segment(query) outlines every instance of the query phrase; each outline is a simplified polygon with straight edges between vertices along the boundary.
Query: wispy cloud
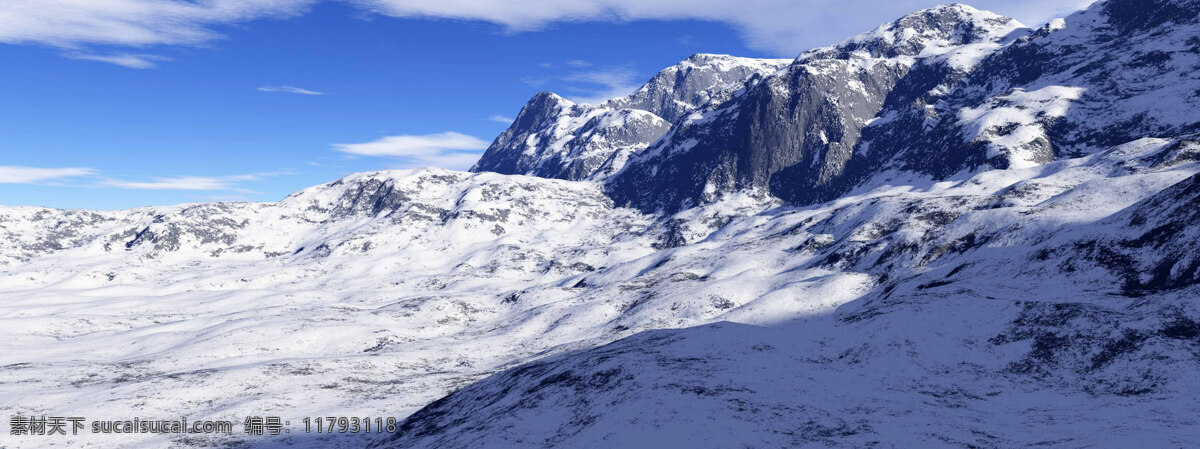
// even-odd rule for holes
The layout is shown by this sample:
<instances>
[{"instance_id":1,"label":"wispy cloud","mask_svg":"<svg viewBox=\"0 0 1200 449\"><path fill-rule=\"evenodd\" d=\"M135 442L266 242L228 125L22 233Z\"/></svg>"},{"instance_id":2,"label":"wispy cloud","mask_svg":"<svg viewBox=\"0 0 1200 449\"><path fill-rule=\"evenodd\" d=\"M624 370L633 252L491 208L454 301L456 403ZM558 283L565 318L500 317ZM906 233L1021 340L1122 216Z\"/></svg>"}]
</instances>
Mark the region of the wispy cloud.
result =
<instances>
[{"instance_id":1,"label":"wispy cloud","mask_svg":"<svg viewBox=\"0 0 1200 449\"><path fill-rule=\"evenodd\" d=\"M460 169L468 167L479 157L479 152L487 148L489 142L468 135L455 132L444 132L435 134L386 136L370 142L349 144L333 144L333 150L354 155L401 158L410 166L434 166L452 169Z\"/></svg>"},{"instance_id":2,"label":"wispy cloud","mask_svg":"<svg viewBox=\"0 0 1200 449\"><path fill-rule=\"evenodd\" d=\"M222 36L211 27L263 18L289 17L303 13L318 0L129 0L38 0L34 1L0 1L0 43L19 44L36 43L71 49L92 45L143 47L153 45L192 45L204 43Z\"/></svg>"},{"instance_id":3,"label":"wispy cloud","mask_svg":"<svg viewBox=\"0 0 1200 449\"><path fill-rule=\"evenodd\" d=\"M0 183L19 184L42 184L57 183L72 178L89 177L93 180L76 186L81 187L112 187L124 189L153 190L237 191L242 192L252 192L242 187L241 183L264 180L273 177L296 174L290 171L263 172L212 177L197 176L154 177L147 180L126 180L104 177L95 169L78 167L48 168L17 166L0 166Z\"/></svg>"},{"instance_id":4,"label":"wispy cloud","mask_svg":"<svg viewBox=\"0 0 1200 449\"><path fill-rule=\"evenodd\" d=\"M183 190L206 191L230 191L253 192L240 186L242 182L258 181L279 176L295 174L289 171L280 171L276 172L266 172L221 176L216 177L196 176L155 177L145 181L135 181L106 178L101 181L101 186L141 190Z\"/></svg>"},{"instance_id":5,"label":"wispy cloud","mask_svg":"<svg viewBox=\"0 0 1200 449\"><path fill-rule=\"evenodd\" d=\"M103 55L76 53L66 53L64 56L71 59L103 62L136 69L146 69L158 66L154 61L169 61L171 58L150 54L138 54L124 53L107 55Z\"/></svg>"},{"instance_id":6,"label":"wispy cloud","mask_svg":"<svg viewBox=\"0 0 1200 449\"><path fill-rule=\"evenodd\" d=\"M263 86L257 88L258 91L267 92L278 92L308 95L322 95L325 93L291 86Z\"/></svg>"},{"instance_id":7,"label":"wispy cloud","mask_svg":"<svg viewBox=\"0 0 1200 449\"><path fill-rule=\"evenodd\" d=\"M641 85L636 72L629 68L623 67L612 67L584 72L578 72L563 76L562 80L577 84L569 89L579 94L567 96L573 101L592 104L602 103L610 99L628 95L638 89Z\"/></svg>"},{"instance_id":8,"label":"wispy cloud","mask_svg":"<svg viewBox=\"0 0 1200 449\"><path fill-rule=\"evenodd\" d=\"M580 103L596 104L605 102L610 99L627 95L640 88L641 84L638 73L630 67L598 67L585 71L575 71L564 75L541 77L522 77L518 81L542 90L552 81L569 83L565 91L574 93L565 95L568 99ZM583 67L577 63L576 67Z\"/></svg>"},{"instance_id":9,"label":"wispy cloud","mask_svg":"<svg viewBox=\"0 0 1200 449\"><path fill-rule=\"evenodd\" d=\"M677 0L573 0L539 1L531 7L513 7L511 1L493 0L463 1L427 0L350 0L352 4L374 13L390 16L476 20L498 24L510 32L536 31L554 23L590 21L599 22L621 22L639 20L702 20L728 24L738 30L749 47L789 57L814 46L830 44L910 12L933 5L929 0L816 0L799 2L794 0L754 0L748 2ZM302 14L321 0L9 0L0 2L0 44L40 44L75 50L92 46L143 48L158 45L200 45L221 37L217 27L267 18L285 18ZM1009 15L1035 26L1054 16L1086 5L1093 0L976 0L972 5Z\"/></svg>"},{"instance_id":10,"label":"wispy cloud","mask_svg":"<svg viewBox=\"0 0 1200 449\"><path fill-rule=\"evenodd\" d=\"M588 21L621 22L640 20L698 20L725 23L738 30L748 46L782 56L793 56L806 49L835 42L906 14L936 4L928 0L816 0L806 1L784 0L752 0L748 2L680 0L565 0L538 2L536 7L513 8L509 2L499 0L461 1L429 0L357 0L361 4L381 14L398 17L432 17L486 21L504 26L510 32L536 31L555 23ZM1085 6L1095 0L975 0L973 6L1012 16L1031 25L1037 25L1058 14Z\"/></svg>"},{"instance_id":11,"label":"wispy cloud","mask_svg":"<svg viewBox=\"0 0 1200 449\"><path fill-rule=\"evenodd\" d=\"M212 177L182 176L180 177L154 178L150 181L128 181L112 179L105 180L102 184L106 186L127 189L156 190L231 190L234 186L230 181Z\"/></svg>"},{"instance_id":12,"label":"wispy cloud","mask_svg":"<svg viewBox=\"0 0 1200 449\"><path fill-rule=\"evenodd\" d=\"M480 153L476 152L448 152L446 153L428 157L416 158L407 162L403 167L436 167L454 170L464 170L468 169L478 161L480 157Z\"/></svg>"},{"instance_id":13,"label":"wispy cloud","mask_svg":"<svg viewBox=\"0 0 1200 449\"><path fill-rule=\"evenodd\" d=\"M518 80L523 83L533 87L538 88L545 85L550 82L552 78L539 77L523 77Z\"/></svg>"},{"instance_id":14,"label":"wispy cloud","mask_svg":"<svg viewBox=\"0 0 1200 449\"><path fill-rule=\"evenodd\" d=\"M254 200L251 197L245 194L228 194L206 195L193 195L188 197L189 201L202 202L249 202Z\"/></svg>"},{"instance_id":15,"label":"wispy cloud","mask_svg":"<svg viewBox=\"0 0 1200 449\"><path fill-rule=\"evenodd\" d=\"M504 123L506 124L511 123L515 120L514 118L501 115L491 115L487 120L494 122L500 123Z\"/></svg>"},{"instance_id":16,"label":"wispy cloud","mask_svg":"<svg viewBox=\"0 0 1200 449\"><path fill-rule=\"evenodd\" d=\"M575 59L567 60L566 63L567 66L575 68L583 68L592 66L593 64L587 61Z\"/></svg>"},{"instance_id":17,"label":"wispy cloud","mask_svg":"<svg viewBox=\"0 0 1200 449\"><path fill-rule=\"evenodd\" d=\"M78 168L74 167L64 168L47 168L16 166L0 166L0 183L25 184L55 181L73 177L94 175L95 171L90 168Z\"/></svg>"}]
</instances>

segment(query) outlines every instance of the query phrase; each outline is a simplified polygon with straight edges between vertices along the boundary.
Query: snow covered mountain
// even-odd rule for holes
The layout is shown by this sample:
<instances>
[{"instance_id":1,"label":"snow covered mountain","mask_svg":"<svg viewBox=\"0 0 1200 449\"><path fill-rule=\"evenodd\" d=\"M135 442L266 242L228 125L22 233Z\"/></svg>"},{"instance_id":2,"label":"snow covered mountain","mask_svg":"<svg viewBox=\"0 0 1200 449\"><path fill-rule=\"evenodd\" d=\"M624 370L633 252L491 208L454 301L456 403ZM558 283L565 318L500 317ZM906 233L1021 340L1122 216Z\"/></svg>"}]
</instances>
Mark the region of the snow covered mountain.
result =
<instances>
[{"instance_id":1,"label":"snow covered mountain","mask_svg":"<svg viewBox=\"0 0 1200 449\"><path fill-rule=\"evenodd\" d=\"M571 348L614 332L602 323L620 305L581 294L570 278L652 253L649 218L628 209L616 209L595 185L520 176L421 170L364 173L302 191L275 203L213 203L102 212L0 206L0 280L2 353L0 357L0 407L6 415L62 413L98 419L145 417L234 420L269 413L287 416L296 426L304 416L402 416L473 379L554 348ZM7 447L43 447L50 443L79 447L148 447L233 445L248 436L236 435L172 435L173 441L147 434L89 435L68 442L39 439L4 441ZM323 435L328 442L293 434L293 442L331 447L362 447L365 436Z\"/></svg>"},{"instance_id":2,"label":"snow covered mountain","mask_svg":"<svg viewBox=\"0 0 1200 449\"><path fill-rule=\"evenodd\" d=\"M694 306L706 293L730 301L712 326L642 333L599 348L566 353L507 370L432 403L406 420L396 435L376 441L372 447L602 447L632 445L831 447L1190 447L1200 442L1200 399L1189 393L1200 385L1200 314L1195 211L1200 210L1200 167L1193 156L1175 160L1174 154L1200 152L1200 143L1192 140L1143 139L1099 154L1056 162L1043 167L1000 169L922 187L884 185L816 207L771 209L755 216L736 218L702 240L669 251L637 307L665 313Z\"/></svg>"},{"instance_id":3,"label":"snow covered mountain","mask_svg":"<svg viewBox=\"0 0 1200 449\"><path fill-rule=\"evenodd\" d=\"M815 205L769 209L750 218L718 219L720 231L671 241L680 253L707 246L722 249L710 257L666 257L664 273L687 267L699 282L712 282L725 264L736 265L749 298L715 320L777 325L769 329L730 324L640 334L600 348L576 351L507 370L431 404L406 420L400 431L371 447L599 447L630 446L931 447L1188 447L1200 444L1198 385L1200 263L1195 242L1200 114L1199 1L1105 1L1032 32L1000 17L957 4L922 11L830 48L807 51L792 66L749 85L725 103L689 116L610 178L607 191L618 203L671 214L682 229L735 196ZM854 301L830 301L831 288L852 274L862 274ZM766 247L779 252L747 264L742 257ZM766 288L746 278L767 270Z\"/></svg>"},{"instance_id":4,"label":"snow covered mountain","mask_svg":"<svg viewBox=\"0 0 1200 449\"><path fill-rule=\"evenodd\" d=\"M1200 2L1189 0L1108 0L1037 30L960 4L921 11L842 42L778 62L699 54L660 73L634 94L599 105L578 105L548 92L536 95L469 174L437 169L362 173L296 193L276 203L208 203L107 212L0 206L0 413L239 420L246 415L323 416L409 416L392 435L296 434L256 438L240 435L105 435L50 441L13 437L13 446L136 447L241 445L255 447L819 447L1200 447L1200 287L1200 144Z\"/></svg>"},{"instance_id":5,"label":"snow covered mountain","mask_svg":"<svg viewBox=\"0 0 1200 449\"><path fill-rule=\"evenodd\" d=\"M726 98L750 78L768 74L786 65L788 60L753 59L720 55L698 54L661 71L634 93L596 105L577 104L552 93L538 93L524 106L512 125L494 141L471 171L488 171L509 174L527 174L543 177L575 180L602 179L621 169L629 157L661 137L674 122L690 112Z\"/></svg>"},{"instance_id":6,"label":"snow covered mountain","mask_svg":"<svg viewBox=\"0 0 1200 449\"><path fill-rule=\"evenodd\" d=\"M959 4L918 12L832 47L805 52L787 69L765 79L735 98L680 125L628 163L627 169L612 178L609 191L616 201L650 211L672 211L708 201L729 190L758 189L791 202L807 204L834 199L881 172L896 168L939 178L981 168L1029 167L1060 158L1092 153L1144 136L1170 136L1198 132L1194 112L1200 104L1196 92L1196 6L1190 2L1116 2L1105 2L1031 33L1013 21ZM1156 4L1165 5L1161 14L1142 13Z\"/></svg>"},{"instance_id":7,"label":"snow covered mountain","mask_svg":"<svg viewBox=\"0 0 1200 449\"><path fill-rule=\"evenodd\" d=\"M618 202L649 210L676 210L708 201L725 192L756 188L790 201L827 200L846 192L858 179L846 180L846 173L866 148L875 148L863 136L893 109L907 110L920 107L931 91L945 90L975 64L974 59L991 52L1025 31L1017 21L962 5L951 5L920 11L833 46L805 52L786 68L762 80L721 105L692 116L630 162L628 169L613 178L609 192Z\"/></svg>"}]
</instances>

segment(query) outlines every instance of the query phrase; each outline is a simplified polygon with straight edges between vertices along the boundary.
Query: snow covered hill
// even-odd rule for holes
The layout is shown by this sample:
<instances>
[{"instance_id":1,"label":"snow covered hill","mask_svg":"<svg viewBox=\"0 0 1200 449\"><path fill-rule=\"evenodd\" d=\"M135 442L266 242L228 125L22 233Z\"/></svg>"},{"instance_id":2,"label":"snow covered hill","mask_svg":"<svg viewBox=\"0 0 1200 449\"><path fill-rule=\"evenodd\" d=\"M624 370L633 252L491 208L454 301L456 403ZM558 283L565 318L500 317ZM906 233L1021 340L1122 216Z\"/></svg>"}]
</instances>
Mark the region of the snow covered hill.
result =
<instances>
[{"instance_id":1,"label":"snow covered hill","mask_svg":"<svg viewBox=\"0 0 1200 449\"><path fill-rule=\"evenodd\" d=\"M1197 279L1195 267L1197 141L1145 139L1102 153L1034 168L992 170L939 183L885 182L817 207L790 207L751 195L737 196L663 220L612 206L595 184L501 175L431 171L366 173L301 192L275 204L220 204L112 212L64 237L50 238L55 228L93 213L24 208L5 209L4 229L28 237L23 248L62 246L60 250L7 264L1 284L6 303L0 392L10 413L73 412L94 417L135 415L223 419L268 411L289 415L407 414L490 373L501 373L414 414L390 447L519 445L548 438L568 447L593 445L614 421L630 439L665 427L704 437L687 423L723 422L729 438L751 438L754 430L777 429L765 443L907 441L936 445L944 434L909 434L907 428L975 416L945 433L954 441L996 446L1031 444L1050 434L1068 435L1080 446L1119 446L1131 439L1096 439L1093 427L1070 427L1070 415L1102 426L1123 418L1132 438L1190 445L1196 383ZM243 436L190 440L194 444L314 444L354 448L368 443L352 436L291 436L249 440ZM771 327L776 330L683 330L637 336L601 350L585 349L651 329L676 328L719 321ZM162 440L135 435L78 439L71 446L160 447ZM1046 424L1041 433L1013 433L1011 427L1053 416L1065 424ZM490 398L522 405L509 409L456 405ZM589 378L623 365L611 389ZM573 349L582 350L512 371L502 369ZM1033 397L1040 414L1012 421ZM660 404L661 416L645 416L644 401ZM914 410L907 418L890 418L896 410ZM554 406L594 412L558 413Z\"/></svg>"},{"instance_id":2,"label":"snow covered hill","mask_svg":"<svg viewBox=\"0 0 1200 449\"><path fill-rule=\"evenodd\" d=\"M634 94L599 105L578 105L548 92L535 96L470 173L434 169L363 173L301 191L274 203L208 203L107 212L0 206L0 413L118 418L138 416L238 420L250 414L284 416L296 424L305 416L409 416L393 435L90 435L52 440L11 437L12 447L285 447L731 447L1187 447L1200 446L1200 320L1200 153L1196 29L1200 2L1189 0L1107 1L1038 30L961 4L923 10L859 36L782 62L699 55L662 72Z\"/></svg>"},{"instance_id":3,"label":"snow covered hill","mask_svg":"<svg viewBox=\"0 0 1200 449\"><path fill-rule=\"evenodd\" d=\"M601 319L590 326L574 326L569 316L590 320L578 304L588 303L563 279L653 252L643 232L650 220L634 211L616 209L595 185L517 176L419 170L365 173L301 191L277 203L216 203L102 212L0 207L3 258L0 262L0 336L0 406L5 414L62 414L100 419L144 417L239 420L249 414L281 414L298 423L303 416L403 416L470 380L559 346L571 347L604 334ZM164 447L166 440L144 435L98 435L56 443L74 447ZM245 435L227 437L175 436L178 446L234 443ZM359 447L366 442L336 434L326 446ZM39 447L55 441L33 439L9 447ZM598 315L616 306L595 304Z\"/></svg>"},{"instance_id":4,"label":"snow covered hill","mask_svg":"<svg viewBox=\"0 0 1200 449\"><path fill-rule=\"evenodd\" d=\"M1200 274L1195 237L1200 230L1197 162L1162 164L1181 151L1200 151L1197 141L1144 139L1092 156L1060 161L1043 167L996 170L925 186L884 184L814 208L770 208L756 215L733 218L718 231L671 250L637 278L642 293L622 324L637 326L643 313L672 317L707 305L704 297L724 310L709 319L724 324L642 333L599 348L575 351L506 370L433 403L408 418L395 435L375 441L371 447L607 447L618 446L757 447L1189 447L1200 444L1200 397L1190 393L1200 386ZM587 275L588 284L603 285L601 277Z\"/></svg>"}]
</instances>

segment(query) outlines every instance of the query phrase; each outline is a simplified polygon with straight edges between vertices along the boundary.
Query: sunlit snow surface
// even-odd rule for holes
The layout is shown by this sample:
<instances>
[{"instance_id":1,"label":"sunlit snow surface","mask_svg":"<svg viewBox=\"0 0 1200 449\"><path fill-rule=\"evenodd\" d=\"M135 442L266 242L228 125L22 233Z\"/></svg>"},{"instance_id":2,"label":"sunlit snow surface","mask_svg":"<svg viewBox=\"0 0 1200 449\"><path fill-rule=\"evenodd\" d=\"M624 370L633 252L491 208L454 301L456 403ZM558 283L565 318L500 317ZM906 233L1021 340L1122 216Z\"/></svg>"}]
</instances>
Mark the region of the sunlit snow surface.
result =
<instances>
[{"instance_id":1,"label":"sunlit snow surface","mask_svg":"<svg viewBox=\"0 0 1200 449\"><path fill-rule=\"evenodd\" d=\"M643 90L601 106L581 106L541 93L490 153L517 173L597 181L564 181L527 176L431 170L367 172L301 191L276 203L216 203L102 212L0 206L0 415L82 416L90 420L135 418L241 421L250 414L291 420L291 434L276 437L105 435L2 438L0 447L311 447L783 447L1200 447L1200 291L1200 144L1196 136L1196 15L1133 33L1112 27L1102 13L1111 0L1037 30L959 4L922 11L833 47L808 51L792 64L700 54L659 74ZM920 103L838 115L809 134L822 145L813 162L833 153L891 156L835 195L835 200L808 207L783 206L758 185L695 177L715 161L663 164L711 147L737 117L775 117L733 101L755 88L786 105L799 93L847 106L879 100L855 74L890 79L918 64L944 63L970 77L932 88ZM303 434L300 420L313 416L409 417L395 436ZM658 217L614 205L613 173L631 175L624 198L656 199L672 185L649 183L673 175L700 197L673 196L674 203L703 205ZM939 166L960 141L981 147L980 163ZM917 131L878 135L856 147L844 139L867 127ZM1161 11L1195 11L1196 0L1158 0ZM1027 63L1040 71L1031 78L1009 74L1009 66ZM781 116L768 121L787 137L796 124ZM774 158L790 139L752 149ZM1154 18L1135 6L1127 20ZM821 80L798 92L792 80Z\"/></svg>"},{"instance_id":2,"label":"sunlit snow surface","mask_svg":"<svg viewBox=\"0 0 1200 449\"><path fill-rule=\"evenodd\" d=\"M611 205L594 183L432 170L365 173L297 193L278 203L231 203L95 212L6 207L0 210L4 263L0 280L0 397L4 414L85 416L91 419L154 418L241 419L248 415L280 415L297 425L304 416L406 416L441 396L499 370L566 350L593 347L646 329L683 327L719 321L773 326L772 332L727 325L716 330L679 331L684 343L642 348L641 360L676 351L709 361L679 372L720 386L719 378L742 379L747 396L725 391L721 400L750 402L777 419L814 419L813 432L855 431L842 445L886 439L915 425L959 419L953 439L979 431L995 432L997 441L1023 441L1019 407L1059 419L1088 419L1091 426L1114 425L1119 415L1137 439L1157 428L1163 444L1195 443L1196 385L1195 345L1164 338L1138 360L1081 375L1066 361L1048 362L1037 375L1006 372L1030 354L1031 337L1020 338L1008 320L1046 303L1068 303L1096 314L1129 314L1132 325L1161 326L1170 307L1196 317L1187 292L1137 298L1114 296L1121 283L1109 270L1083 260L1068 274L1053 249L1091 238L1123 238L1130 226L1103 220L1195 173L1195 143L1146 139L1097 155L1031 168L989 171L939 183L899 175L820 207L787 208L746 193L660 221ZM86 435L68 438L11 437L17 447L55 445L86 447L162 447L164 439L138 435ZM355 447L366 444L360 436L289 435L285 437L192 436L170 440L180 445L243 441L256 446L289 443ZM771 425L748 418L714 427L735 436ZM658 371L627 366L641 388L651 388ZM1090 428L1046 423L1042 434L1071 431L1080 439ZM1155 380L1145 396L1113 393L1143 385L1139 369ZM779 415L761 408L782 401L795 407ZM705 339L728 332L747 333L720 344ZM1078 445L1116 445L1124 440L1073 440ZM633 389L621 394L629 400L655 401ZM775 353L745 350L750 343L772 346ZM1052 255L1037 264L1028 256L1041 250ZM1104 345L1105 339L1093 336L1088 351ZM690 409L702 420L710 404ZM987 341L1007 332L1014 342ZM865 407L859 416L837 407ZM616 412L603 422L631 419Z\"/></svg>"},{"instance_id":3,"label":"sunlit snow surface","mask_svg":"<svg viewBox=\"0 0 1200 449\"><path fill-rule=\"evenodd\" d=\"M431 405L409 418L396 435L375 441L373 447L407 448L462 447L1192 447L1200 444L1200 373L1200 310L1195 303L1200 182L1194 157L1198 143L1144 138L1094 156L1060 161L1042 167L984 172L955 181L932 183L899 176L832 204L806 209L774 209L733 221L711 235L691 234L692 244L675 249L660 273L689 272L702 276L691 281L730 293L737 306L713 319L730 321L696 328L647 332L606 346L558 355L496 374ZM669 281L649 282L646 304L671 304L658 289L671 289ZM1155 286L1151 272L1183 283ZM720 251L721 256L700 256L705 249ZM700 289L689 304L701 302Z\"/></svg>"}]
</instances>

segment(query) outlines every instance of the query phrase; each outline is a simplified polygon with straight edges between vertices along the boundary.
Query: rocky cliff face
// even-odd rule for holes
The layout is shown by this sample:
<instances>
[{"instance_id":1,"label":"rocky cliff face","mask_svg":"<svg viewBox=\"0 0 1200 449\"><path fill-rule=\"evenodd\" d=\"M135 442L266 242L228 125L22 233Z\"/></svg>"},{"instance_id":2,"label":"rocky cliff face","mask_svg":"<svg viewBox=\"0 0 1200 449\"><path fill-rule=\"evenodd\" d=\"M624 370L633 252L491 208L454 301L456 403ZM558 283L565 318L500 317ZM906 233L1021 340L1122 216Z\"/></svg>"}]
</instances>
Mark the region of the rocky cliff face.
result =
<instances>
[{"instance_id":1,"label":"rocky cliff face","mask_svg":"<svg viewBox=\"0 0 1200 449\"><path fill-rule=\"evenodd\" d=\"M621 109L577 104L551 93L544 92L537 95L526 104L512 125L495 140L472 170L476 172L488 171L509 174L528 174L541 177L575 180L600 178L621 168L627 158L661 136L671 126L664 119L650 112L637 109Z\"/></svg>"},{"instance_id":2,"label":"rocky cliff face","mask_svg":"<svg viewBox=\"0 0 1200 449\"><path fill-rule=\"evenodd\" d=\"M661 117L669 123L675 123L685 116L712 103L720 103L751 78L769 75L787 65L790 60L744 58L725 55L696 54L681 62L658 73L639 89L629 96L612 99L605 104L611 107L631 108L649 111Z\"/></svg>"},{"instance_id":3,"label":"rocky cliff face","mask_svg":"<svg viewBox=\"0 0 1200 449\"><path fill-rule=\"evenodd\" d=\"M713 325L641 333L604 346L565 353L504 370L432 403L407 418L396 433L370 443L371 448L528 447L532 441L560 447L685 444L690 447L782 446L861 447L887 442L908 447L1037 447L1049 445L1119 448L1135 445L1187 446L1199 436L1192 429L1200 403L1188 392L1199 386L1200 313L1195 211L1200 209L1194 137L1174 139L1140 139L1097 154L1052 162L1036 169L992 169L958 181L916 187L894 179L869 191L803 209L763 205L761 214L724 216L729 198L676 214L694 232L717 220L717 232L693 233L621 284L638 299L617 323L633 327L650 316L676 316L705 308L720 309ZM598 289L611 275L584 274L585 284Z\"/></svg>"},{"instance_id":4,"label":"rocky cliff face","mask_svg":"<svg viewBox=\"0 0 1200 449\"><path fill-rule=\"evenodd\" d=\"M834 199L882 172L905 171L936 179L985 168L1032 167L1061 158L1093 153L1144 136L1167 137L1196 132L1197 83L1196 3L1180 1L1145 6L1150 12L1119 2L1106 2L1034 31L1023 29L1014 21L959 4L922 11L836 45L806 52L789 68L764 79L737 97L676 128L639 155L610 182L609 194L618 202L648 210L674 211L708 201L724 192L752 188L793 203L806 204Z\"/></svg>"},{"instance_id":5,"label":"rocky cliff face","mask_svg":"<svg viewBox=\"0 0 1200 449\"><path fill-rule=\"evenodd\" d=\"M661 137L679 117L726 97L749 78L770 73L787 63L782 60L742 58L720 55L698 54L660 72L633 94L598 105L577 104L551 93L538 93L526 104L512 125L491 144L472 171L488 171L506 174L526 174L543 177L573 180L590 180L603 179L622 168L627 159Z\"/></svg>"},{"instance_id":6,"label":"rocky cliff face","mask_svg":"<svg viewBox=\"0 0 1200 449\"><path fill-rule=\"evenodd\" d=\"M734 98L679 125L647 151L636 156L628 169L612 179L609 191L617 202L645 209L673 211L709 201L723 192L755 188L789 201L802 202L835 197L858 181L847 177L848 167L863 144L864 129L886 114L885 108L906 107L928 95L930 91L953 82L973 65L979 54L997 48L1023 30L1016 21L959 4L920 11L833 46L805 52L787 68L759 81ZM656 191L653 199L642 193Z\"/></svg>"}]
</instances>

